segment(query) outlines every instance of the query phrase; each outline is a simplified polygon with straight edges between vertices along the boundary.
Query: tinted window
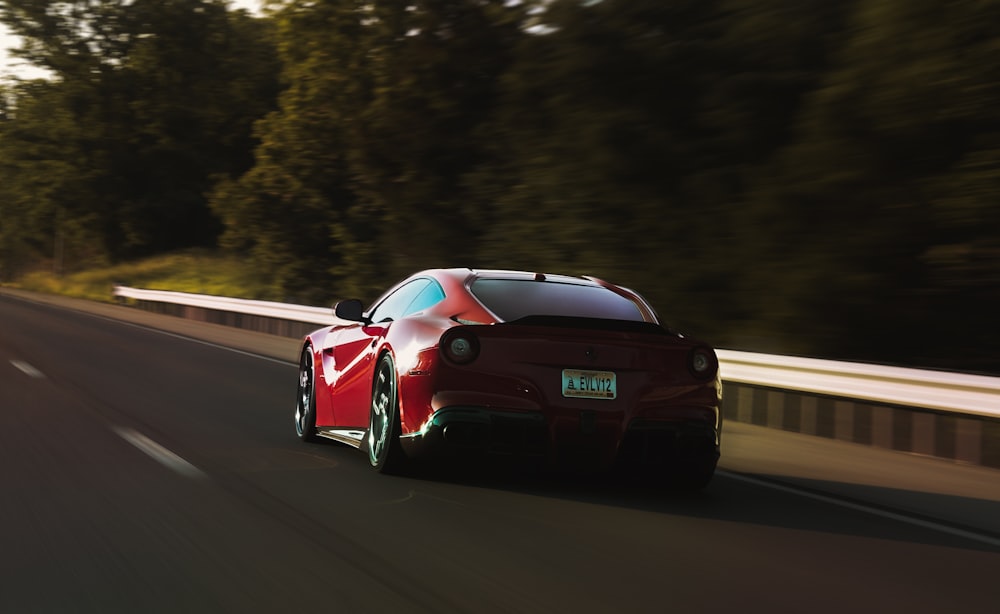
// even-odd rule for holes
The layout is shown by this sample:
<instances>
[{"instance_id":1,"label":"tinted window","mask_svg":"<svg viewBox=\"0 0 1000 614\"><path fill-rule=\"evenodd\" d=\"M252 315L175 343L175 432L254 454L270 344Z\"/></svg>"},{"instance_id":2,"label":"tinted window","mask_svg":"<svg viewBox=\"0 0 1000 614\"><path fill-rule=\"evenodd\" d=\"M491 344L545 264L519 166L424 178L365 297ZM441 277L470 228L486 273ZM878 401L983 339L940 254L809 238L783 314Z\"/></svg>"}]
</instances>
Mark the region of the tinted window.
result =
<instances>
[{"instance_id":1,"label":"tinted window","mask_svg":"<svg viewBox=\"0 0 1000 614\"><path fill-rule=\"evenodd\" d=\"M425 279L417 279L406 284L398 289L383 300L370 314L371 321L376 323L395 320L400 318L407 313L406 309L413 301L432 281Z\"/></svg>"},{"instance_id":2,"label":"tinted window","mask_svg":"<svg viewBox=\"0 0 1000 614\"><path fill-rule=\"evenodd\" d=\"M472 284L471 291L486 307L504 321L511 321L530 316L563 316L642 321L642 314L633 302L603 287L529 280L479 279Z\"/></svg>"},{"instance_id":3,"label":"tinted window","mask_svg":"<svg viewBox=\"0 0 1000 614\"><path fill-rule=\"evenodd\" d=\"M429 308L436 304L445 298L444 291L437 282L431 281L410 304L404 311L403 315L409 315Z\"/></svg>"}]
</instances>

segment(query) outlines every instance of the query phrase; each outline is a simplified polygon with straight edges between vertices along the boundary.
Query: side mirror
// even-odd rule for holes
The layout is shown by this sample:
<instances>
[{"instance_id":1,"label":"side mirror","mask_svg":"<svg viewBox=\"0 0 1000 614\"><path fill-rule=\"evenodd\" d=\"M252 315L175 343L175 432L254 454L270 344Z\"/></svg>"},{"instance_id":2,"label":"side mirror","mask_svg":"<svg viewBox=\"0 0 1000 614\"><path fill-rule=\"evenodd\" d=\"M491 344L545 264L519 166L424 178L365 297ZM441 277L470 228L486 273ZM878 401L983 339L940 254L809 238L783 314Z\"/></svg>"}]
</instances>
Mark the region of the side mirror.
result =
<instances>
[{"instance_id":1,"label":"side mirror","mask_svg":"<svg viewBox=\"0 0 1000 614\"><path fill-rule=\"evenodd\" d=\"M334 312L337 317L343 320L368 323L363 312L363 305L361 301L357 299L349 299L337 302L334 306Z\"/></svg>"}]
</instances>

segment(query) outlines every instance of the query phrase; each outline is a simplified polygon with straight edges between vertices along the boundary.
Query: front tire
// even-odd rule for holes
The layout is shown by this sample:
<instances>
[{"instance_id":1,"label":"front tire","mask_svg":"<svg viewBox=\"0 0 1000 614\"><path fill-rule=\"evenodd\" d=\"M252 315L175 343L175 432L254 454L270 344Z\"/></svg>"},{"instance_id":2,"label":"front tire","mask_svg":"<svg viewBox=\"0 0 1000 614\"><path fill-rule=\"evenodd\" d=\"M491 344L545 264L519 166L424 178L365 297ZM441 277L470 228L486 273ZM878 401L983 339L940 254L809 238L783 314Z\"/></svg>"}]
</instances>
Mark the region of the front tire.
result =
<instances>
[{"instance_id":1,"label":"front tire","mask_svg":"<svg viewBox=\"0 0 1000 614\"><path fill-rule=\"evenodd\" d=\"M295 426L297 435L303 442L312 442L317 440L316 427L315 373L312 350L311 346L305 346L300 361L298 391L295 414Z\"/></svg>"},{"instance_id":2,"label":"front tire","mask_svg":"<svg viewBox=\"0 0 1000 614\"><path fill-rule=\"evenodd\" d=\"M398 397L397 378L393 358L388 352L380 358L374 377L368 434L366 438L369 461L373 469L381 473L396 473L401 470L405 459L399 442L400 426L398 411Z\"/></svg>"}]
</instances>

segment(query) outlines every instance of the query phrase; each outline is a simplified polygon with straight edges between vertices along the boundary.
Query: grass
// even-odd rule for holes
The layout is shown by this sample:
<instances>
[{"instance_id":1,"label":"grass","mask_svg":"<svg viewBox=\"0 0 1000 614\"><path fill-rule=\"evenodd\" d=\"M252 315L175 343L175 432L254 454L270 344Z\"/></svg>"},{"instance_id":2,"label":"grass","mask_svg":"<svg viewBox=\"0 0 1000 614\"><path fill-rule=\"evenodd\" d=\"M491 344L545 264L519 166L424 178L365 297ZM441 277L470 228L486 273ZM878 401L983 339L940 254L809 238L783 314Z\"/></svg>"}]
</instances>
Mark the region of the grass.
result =
<instances>
[{"instance_id":1,"label":"grass","mask_svg":"<svg viewBox=\"0 0 1000 614\"><path fill-rule=\"evenodd\" d=\"M113 301L112 289L115 284L139 288L174 291L253 299L276 300L275 290L255 277L253 269L239 258L202 250L193 250L153 257L142 260L80 271L58 277L47 271L38 271L26 274L12 285L27 290L77 297L106 302Z\"/></svg>"}]
</instances>

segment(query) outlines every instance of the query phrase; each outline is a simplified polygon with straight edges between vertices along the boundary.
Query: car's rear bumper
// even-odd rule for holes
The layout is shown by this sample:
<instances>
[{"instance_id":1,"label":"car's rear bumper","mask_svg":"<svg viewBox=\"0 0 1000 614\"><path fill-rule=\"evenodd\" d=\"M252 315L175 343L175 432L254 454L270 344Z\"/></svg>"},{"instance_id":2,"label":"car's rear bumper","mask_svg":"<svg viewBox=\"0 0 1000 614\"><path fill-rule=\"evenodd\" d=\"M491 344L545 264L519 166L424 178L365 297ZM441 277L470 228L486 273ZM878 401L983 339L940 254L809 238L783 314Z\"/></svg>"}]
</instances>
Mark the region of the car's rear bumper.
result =
<instances>
[{"instance_id":1,"label":"car's rear bumper","mask_svg":"<svg viewBox=\"0 0 1000 614\"><path fill-rule=\"evenodd\" d=\"M404 450L409 456L416 457L465 453L478 454L532 456L544 456L547 450L548 431L544 415L537 412L523 412L470 407L447 407L436 411L420 432L403 436L399 439Z\"/></svg>"},{"instance_id":2,"label":"car's rear bumper","mask_svg":"<svg viewBox=\"0 0 1000 614\"><path fill-rule=\"evenodd\" d=\"M719 456L719 435L713 423L692 420L636 419L625 425L596 420L587 412L582 412L572 421L564 413L551 419L543 413L476 407L453 406L438 409L419 432L402 436L399 443L410 458L434 458L462 456L501 456L544 459L555 465L602 469L617 467L627 470L658 472L691 463L714 465Z\"/></svg>"}]
</instances>

